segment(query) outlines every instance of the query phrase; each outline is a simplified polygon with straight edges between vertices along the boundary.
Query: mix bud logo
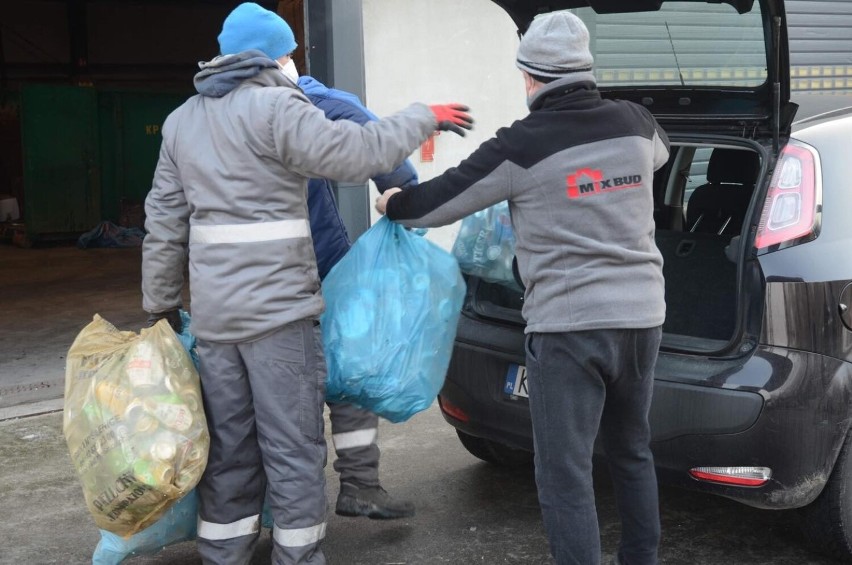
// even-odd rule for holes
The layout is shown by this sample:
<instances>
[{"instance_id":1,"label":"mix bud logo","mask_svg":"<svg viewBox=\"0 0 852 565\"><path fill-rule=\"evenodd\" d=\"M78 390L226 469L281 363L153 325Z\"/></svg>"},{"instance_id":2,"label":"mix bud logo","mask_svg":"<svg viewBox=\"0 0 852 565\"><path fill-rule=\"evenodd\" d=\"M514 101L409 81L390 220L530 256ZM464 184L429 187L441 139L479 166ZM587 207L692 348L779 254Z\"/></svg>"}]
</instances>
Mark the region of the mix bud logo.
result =
<instances>
[{"instance_id":1,"label":"mix bud logo","mask_svg":"<svg viewBox=\"0 0 852 565\"><path fill-rule=\"evenodd\" d=\"M602 170L587 168L582 168L567 177L567 196L571 199L598 194L615 190L640 187L642 183L642 179L641 175L630 175L605 179Z\"/></svg>"}]
</instances>

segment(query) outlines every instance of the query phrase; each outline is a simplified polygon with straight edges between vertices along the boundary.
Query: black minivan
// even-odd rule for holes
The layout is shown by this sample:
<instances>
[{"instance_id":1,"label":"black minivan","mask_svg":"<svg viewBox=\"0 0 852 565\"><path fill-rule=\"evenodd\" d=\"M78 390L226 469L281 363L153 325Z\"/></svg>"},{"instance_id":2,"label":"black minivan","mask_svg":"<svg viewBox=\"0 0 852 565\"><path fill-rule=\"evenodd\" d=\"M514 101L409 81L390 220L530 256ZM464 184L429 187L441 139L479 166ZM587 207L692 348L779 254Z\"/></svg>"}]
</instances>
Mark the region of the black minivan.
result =
<instances>
[{"instance_id":1,"label":"black minivan","mask_svg":"<svg viewBox=\"0 0 852 565\"><path fill-rule=\"evenodd\" d=\"M840 110L796 122L797 105L791 102L787 33L783 0L493 0L507 11L522 33L537 13L572 8L589 26L598 84L603 96L631 100L648 108L668 133L672 146L670 159L654 178L656 240L664 258L667 310L651 412L652 444L660 480L735 499L747 505L768 509L804 509L806 532L822 551L852 561L852 487L852 352L852 219L852 160L846 152L852 143L852 114ZM438 398L442 413L471 454L499 465L529 464L534 445L525 386L523 296L514 286L467 277L468 289L446 382Z\"/></svg>"}]
</instances>

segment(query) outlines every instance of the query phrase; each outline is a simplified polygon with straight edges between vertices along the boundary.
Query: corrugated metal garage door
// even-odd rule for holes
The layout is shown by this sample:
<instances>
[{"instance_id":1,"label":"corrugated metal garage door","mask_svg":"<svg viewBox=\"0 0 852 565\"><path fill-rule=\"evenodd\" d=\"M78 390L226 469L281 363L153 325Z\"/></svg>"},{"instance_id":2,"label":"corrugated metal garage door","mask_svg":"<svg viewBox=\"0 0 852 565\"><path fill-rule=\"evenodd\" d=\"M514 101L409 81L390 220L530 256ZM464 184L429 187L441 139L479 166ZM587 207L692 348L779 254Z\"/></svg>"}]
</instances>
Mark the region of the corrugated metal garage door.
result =
<instances>
[{"instance_id":1,"label":"corrugated metal garage door","mask_svg":"<svg viewBox=\"0 0 852 565\"><path fill-rule=\"evenodd\" d=\"M598 82L603 85L655 84L671 84L727 86L758 86L766 80L766 57L761 16L758 3L750 13L738 14L731 5L694 2L674 2L664 4L659 12L644 12L628 14L596 14L590 9L578 9L577 14L586 21L591 36Z\"/></svg>"},{"instance_id":2,"label":"corrugated metal garage door","mask_svg":"<svg viewBox=\"0 0 852 565\"><path fill-rule=\"evenodd\" d=\"M792 69L792 89L797 90L845 90L852 89L852 2L845 0L787 0L785 4L788 16L788 29Z\"/></svg>"},{"instance_id":3,"label":"corrugated metal garage door","mask_svg":"<svg viewBox=\"0 0 852 565\"><path fill-rule=\"evenodd\" d=\"M757 3L753 12L744 16L738 15L727 5L676 3L668 7L677 11L664 17L668 27L663 24L659 13L599 16L588 10L577 11L587 22L591 33L599 82L606 84L634 84L639 83L678 84L682 75L686 84L756 84L766 79L762 38L755 36L753 46L749 41L760 24ZM793 90L852 90L852 0L787 0L788 32L790 40L791 70L791 86ZM680 69L675 69L675 51Z\"/></svg>"}]
</instances>

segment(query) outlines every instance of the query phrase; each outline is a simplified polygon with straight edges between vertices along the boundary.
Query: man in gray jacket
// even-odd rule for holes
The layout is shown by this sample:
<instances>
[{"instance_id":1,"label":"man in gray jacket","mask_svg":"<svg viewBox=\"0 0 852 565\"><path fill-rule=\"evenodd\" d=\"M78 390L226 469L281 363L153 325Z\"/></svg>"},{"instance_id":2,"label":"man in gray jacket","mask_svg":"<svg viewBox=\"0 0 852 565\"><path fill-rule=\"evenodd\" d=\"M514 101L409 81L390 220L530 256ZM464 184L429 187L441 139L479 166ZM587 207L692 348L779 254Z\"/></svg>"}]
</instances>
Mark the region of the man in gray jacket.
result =
<instances>
[{"instance_id":1,"label":"man in gray jacket","mask_svg":"<svg viewBox=\"0 0 852 565\"><path fill-rule=\"evenodd\" d=\"M471 120L462 107L413 105L391 117L361 126L344 120L332 123L296 86L290 55L297 46L291 29L281 17L253 3L243 3L228 14L218 39L222 55L200 66L195 82L198 93L166 118L158 165L146 204L146 236L143 246L143 306L152 322L165 317L178 329L185 264L189 260L193 334L197 337L203 397L211 438L207 468L198 486L199 500L198 549L205 564L249 564L260 528L260 517L267 483L273 520L273 563L326 563L320 547L326 525L324 406L326 368L317 320L324 308L308 219L306 184L312 176L359 183L394 168L437 129L469 128Z\"/></svg>"},{"instance_id":2,"label":"man in gray jacket","mask_svg":"<svg viewBox=\"0 0 852 565\"><path fill-rule=\"evenodd\" d=\"M503 200L509 200L519 272L526 288L523 309L526 326L526 363L534 437L536 478L545 526L553 555L559 565L594 565L600 562L600 544L592 480L592 452L599 432L608 458L623 528L618 558L625 565L656 565L660 532L657 491L648 420L655 364L665 312L662 258L654 240L653 173L665 164L669 153L666 135L646 108L629 102L603 99L596 87L587 29L581 19L566 10L536 17L522 38L515 61L525 79L530 115L503 129L458 166L410 191L387 190L377 203L378 210L412 228L445 225Z\"/></svg>"}]
</instances>

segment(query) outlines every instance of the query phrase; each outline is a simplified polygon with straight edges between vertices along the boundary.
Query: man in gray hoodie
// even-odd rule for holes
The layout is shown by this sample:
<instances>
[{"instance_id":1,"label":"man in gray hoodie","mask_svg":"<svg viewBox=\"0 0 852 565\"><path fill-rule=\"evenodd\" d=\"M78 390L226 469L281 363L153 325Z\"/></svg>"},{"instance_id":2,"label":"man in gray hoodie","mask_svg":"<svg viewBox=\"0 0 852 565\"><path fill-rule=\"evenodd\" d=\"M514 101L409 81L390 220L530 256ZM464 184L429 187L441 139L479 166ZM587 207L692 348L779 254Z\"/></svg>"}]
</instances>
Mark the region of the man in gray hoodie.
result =
<instances>
[{"instance_id":1,"label":"man in gray hoodie","mask_svg":"<svg viewBox=\"0 0 852 565\"><path fill-rule=\"evenodd\" d=\"M656 565L660 533L657 490L648 419L656 358L665 314L662 258L655 244L652 187L654 172L667 163L668 138L647 109L630 102L603 99L596 87L587 29L581 19L566 10L538 16L521 39L516 61L525 81L530 113L486 142L460 165L410 191L387 190L376 204L379 211L409 227L430 227L448 224L503 200L509 201L519 271L525 287L523 314L526 321L526 363L534 437L536 478L545 526L553 554L559 565L594 565L600 562L600 544L592 480L592 454L596 436L600 433L613 479L623 527L618 559L626 565Z\"/></svg>"},{"instance_id":2,"label":"man in gray hoodie","mask_svg":"<svg viewBox=\"0 0 852 565\"><path fill-rule=\"evenodd\" d=\"M297 46L290 26L276 14L253 3L243 3L228 14L218 39L222 55L200 66L195 82L198 93L166 118L158 166L146 204L146 236L143 246L143 306L153 322L164 317L178 330L185 265L188 257L193 331L197 338L203 398L211 439L207 468L197 488L200 496L198 546L204 564L249 564L260 528L260 516L267 484L273 518L273 563L326 563L319 545L325 534L326 500L324 470L326 455L323 414L326 369L318 325L323 306L306 205L306 183L312 176L359 183L394 168L438 128L460 132L472 123L464 107L414 105L385 119L363 125L345 121L331 122L296 86L290 55Z\"/></svg>"}]
</instances>

